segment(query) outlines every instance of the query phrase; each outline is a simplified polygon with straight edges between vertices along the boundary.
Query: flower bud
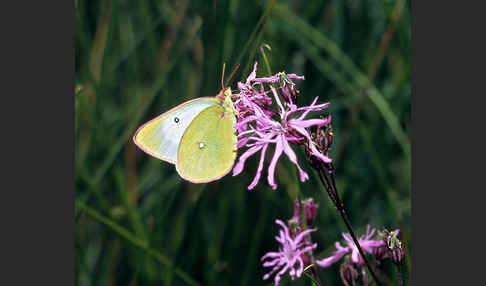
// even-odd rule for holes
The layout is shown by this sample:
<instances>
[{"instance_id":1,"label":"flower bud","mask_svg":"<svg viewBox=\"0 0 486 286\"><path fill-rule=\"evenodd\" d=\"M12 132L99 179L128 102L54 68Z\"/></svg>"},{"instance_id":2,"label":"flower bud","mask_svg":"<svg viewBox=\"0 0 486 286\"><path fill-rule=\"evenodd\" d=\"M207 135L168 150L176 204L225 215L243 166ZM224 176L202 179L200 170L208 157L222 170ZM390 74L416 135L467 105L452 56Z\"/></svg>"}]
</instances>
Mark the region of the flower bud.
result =
<instances>
[{"instance_id":1,"label":"flower bud","mask_svg":"<svg viewBox=\"0 0 486 286\"><path fill-rule=\"evenodd\" d=\"M319 128L318 128L315 142L318 148L321 153L327 155L333 142L333 133L332 128L329 124L328 126L326 126L324 131L323 131Z\"/></svg>"},{"instance_id":2,"label":"flower bud","mask_svg":"<svg viewBox=\"0 0 486 286\"><path fill-rule=\"evenodd\" d=\"M383 240L387 249L387 253L390 258L394 264L399 264L403 258L404 256L404 251L402 243L398 238L397 235L398 237L399 230L398 229L394 231L389 231L385 229L385 230L379 233Z\"/></svg>"},{"instance_id":3,"label":"flower bud","mask_svg":"<svg viewBox=\"0 0 486 286\"><path fill-rule=\"evenodd\" d=\"M382 246L374 247L373 246L372 252L373 256L375 259L377 265L380 265L381 260L385 259L387 256L387 249L385 245L380 245Z\"/></svg>"},{"instance_id":4,"label":"flower bud","mask_svg":"<svg viewBox=\"0 0 486 286\"><path fill-rule=\"evenodd\" d=\"M279 79L280 77L279 84L280 84L279 89L282 95L286 101L292 104L296 104L297 103L297 99L300 92L297 90L296 86L288 76L283 72L279 73Z\"/></svg>"},{"instance_id":5,"label":"flower bud","mask_svg":"<svg viewBox=\"0 0 486 286\"><path fill-rule=\"evenodd\" d=\"M340 275L343 282L345 286L354 286L358 277L358 273L356 269L352 266L353 265L348 263L344 263L340 265Z\"/></svg>"},{"instance_id":6,"label":"flower bud","mask_svg":"<svg viewBox=\"0 0 486 286\"><path fill-rule=\"evenodd\" d=\"M300 213L300 204L298 200L299 199L295 199L294 205L294 209L293 216L294 218L298 218Z\"/></svg>"},{"instance_id":7,"label":"flower bud","mask_svg":"<svg viewBox=\"0 0 486 286\"><path fill-rule=\"evenodd\" d=\"M306 266L311 264L312 262L312 261L309 255L305 254L302 254L301 259L302 257L303 264Z\"/></svg>"},{"instance_id":8,"label":"flower bud","mask_svg":"<svg viewBox=\"0 0 486 286\"><path fill-rule=\"evenodd\" d=\"M402 246L396 246L395 248L391 249L389 249L389 254L390 258L394 264L399 264L403 258L404 256L404 251Z\"/></svg>"},{"instance_id":9,"label":"flower bud","mask_svg":"<svg viewBox=\"0 0 486 286\"><path fill-rule=\"evenodd\" d=\"M304 200L301 202L303 206L304 211L304 215L306 220L307 225L311 225L315 220L319 206L319 205L314 202L313 198L309 198L305 200Z\"/></svg>"}]
</instances>

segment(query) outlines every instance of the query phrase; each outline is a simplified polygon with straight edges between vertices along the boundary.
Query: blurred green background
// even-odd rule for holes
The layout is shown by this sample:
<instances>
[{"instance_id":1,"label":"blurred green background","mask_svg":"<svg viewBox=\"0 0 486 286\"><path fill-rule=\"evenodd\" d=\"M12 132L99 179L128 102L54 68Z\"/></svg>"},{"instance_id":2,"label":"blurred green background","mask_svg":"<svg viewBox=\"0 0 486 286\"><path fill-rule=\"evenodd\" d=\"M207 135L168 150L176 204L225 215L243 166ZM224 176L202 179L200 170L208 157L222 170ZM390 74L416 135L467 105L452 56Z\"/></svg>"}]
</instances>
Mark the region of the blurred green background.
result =
<instances>
[{"instance_id":1,"label":"blurred green background","mask_svg":"<svg viewBox=\"0 0 486 286\"><path fill-rule=\"evenodd\" d=\"M290 1L133 0L103 1L76 0L75 59L75 209L76 285L273 285L273 278L263 282L262 277L268 270L261 266L260 258L265 252L277 250L278 245L274 238L278 230L275 219L287 219L292 216L293 200L299 193L301 198L312 196L320 205L313 241L318 243L316 258L328 256L335 250L334 243L346 228L319 183L317 176L305 161L303 149L296 150L302 166L310 175L310 181L299 183L296 169L285 156L278 163L276 177L278 188L275 192L266 184L266 173L253 191L246 190L254 175L258 158L251 158L244 173L236 177L229 175L218 181L199 185L191 184L180 179L173 166L145 154L132 143L132 136L140 125L183 101L202 96L213 96L219 91L222 65L226 61L227 69L242 64L231 83L234 90L238 81L245 81L255 60L260 61L258 76L267 76L262 56L262 44L268 44L272 50L264 49L273 72L283 71L305 75L305 80L296 83L301 92L300 104L309 104L315 96L332 105L321 115L331 114L335 140L331 154L337 169L337 184L356 234L361 235L368 223L380 228L400 229L407 249L404 270L406 285L411 277L410 252L411 164L410 159L411 107L410 64L411 50L410 3L402 0ZM341 285L338 262L334 267L317 270L323 285ZM389 263L385 263L379 273L384 285L396 285L396 274ZM307 277L291 281L286 273L279 285L312 285Z\"/></svg>"}]
</instances>

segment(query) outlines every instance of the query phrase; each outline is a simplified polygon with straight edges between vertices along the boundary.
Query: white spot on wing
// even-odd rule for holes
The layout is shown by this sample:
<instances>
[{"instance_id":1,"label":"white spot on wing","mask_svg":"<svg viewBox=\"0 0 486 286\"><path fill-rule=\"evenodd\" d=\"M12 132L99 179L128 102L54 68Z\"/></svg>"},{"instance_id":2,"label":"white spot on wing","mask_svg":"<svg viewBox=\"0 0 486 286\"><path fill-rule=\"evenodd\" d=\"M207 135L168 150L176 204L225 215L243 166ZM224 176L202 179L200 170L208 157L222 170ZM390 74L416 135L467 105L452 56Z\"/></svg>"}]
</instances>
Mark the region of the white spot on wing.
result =
<instances>
[{"instance_id":1,"label":"white spot on wing","mask_svg":"<svg viewBox=\"0 0 486 286\"><path fill-rule=\"evenodd\" d=\"M162 155L175 163L177 162L177 154L180 141L185 131L194 118L202 111L208 107L218 105L215 102L207 99L200 99L177 107L172 110L168 111L166 119L159 126L155 134L161 138L159 150ZM174 124L175 121L178 124Z\"/></svg>"}]
</instances>

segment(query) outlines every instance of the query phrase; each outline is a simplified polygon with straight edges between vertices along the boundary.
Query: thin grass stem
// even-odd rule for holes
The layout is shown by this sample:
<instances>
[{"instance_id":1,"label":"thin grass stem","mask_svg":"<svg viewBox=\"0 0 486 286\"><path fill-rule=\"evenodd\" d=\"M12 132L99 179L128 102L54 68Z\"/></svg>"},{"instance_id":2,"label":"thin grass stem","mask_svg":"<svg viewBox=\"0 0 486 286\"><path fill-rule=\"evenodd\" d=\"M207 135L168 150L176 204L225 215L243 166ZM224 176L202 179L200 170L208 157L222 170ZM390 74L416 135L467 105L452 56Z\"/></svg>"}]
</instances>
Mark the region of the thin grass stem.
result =
<instances>
[{"instance_id":1,"label":"thin grass stem","mask_svg":"<svg viewBox=\"0 0 486 286\"><path fill-rule=\"evenodd\" d=\"M122 237L135 246L145 251L150 256L154 258L162 264L172 269L175 274L185 282L190 285L196 286L201 285L186 273L186 272L179 268L174 266L173 262L167 257L163 254L149 247L148 242L135 236L127 230L110 219L104 216L95 210L90 207L86 205L82 202L78 201L77 203L79 207L85 210L87 214L96 220L102 223L116 233Z\"/></svg>"}]
</instances>

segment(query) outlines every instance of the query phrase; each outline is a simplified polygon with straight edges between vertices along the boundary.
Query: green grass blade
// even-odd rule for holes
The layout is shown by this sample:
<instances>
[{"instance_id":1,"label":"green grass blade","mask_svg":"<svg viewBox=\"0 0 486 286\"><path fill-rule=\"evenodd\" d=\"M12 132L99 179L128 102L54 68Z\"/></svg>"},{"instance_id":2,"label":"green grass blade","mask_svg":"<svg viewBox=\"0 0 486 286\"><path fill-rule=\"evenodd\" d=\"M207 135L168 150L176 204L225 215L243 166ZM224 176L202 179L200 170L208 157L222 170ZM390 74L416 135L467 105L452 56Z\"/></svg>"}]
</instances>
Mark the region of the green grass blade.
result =
<instances>
[{"instance_id":1,"label":"green grass blade","mask_svg":"<svg viewBox=\"0 0 486 286\"><path fill-rule=\"evenodd\" d=\"M77 203L79 207L85 210L87 214L96 220L102 223L109 228L132 244L137 247L147 252L150 256L154 258L162 264L169 268L173 268L176 275L188 284L196 286L200 284L181 269L174 266L171 260L163 254L149 247L147 241L146 241L135 236L127 230L112 220L104 216L95 210L90 207L86 205L82 202L78 201Z\"/></svg>"}]
</instances>

